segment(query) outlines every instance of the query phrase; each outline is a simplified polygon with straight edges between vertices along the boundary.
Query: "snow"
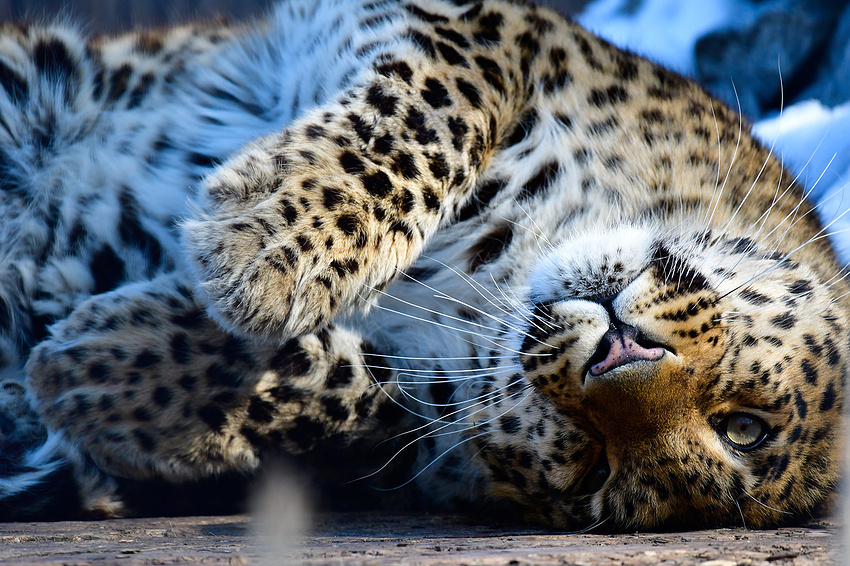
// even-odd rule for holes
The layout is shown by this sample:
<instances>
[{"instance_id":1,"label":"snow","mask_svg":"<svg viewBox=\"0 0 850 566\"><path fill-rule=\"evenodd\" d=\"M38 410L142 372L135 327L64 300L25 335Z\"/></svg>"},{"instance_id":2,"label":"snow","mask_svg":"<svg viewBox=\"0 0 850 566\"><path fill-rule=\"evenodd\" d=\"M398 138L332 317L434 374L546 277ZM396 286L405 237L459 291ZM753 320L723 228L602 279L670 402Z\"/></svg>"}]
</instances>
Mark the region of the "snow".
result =
<instances>
[{"instance_id":1,"label":"snow","mask_svg":"<svg viewBox=\"0 0 850 566\"><path fill-rule=\"evenodd\" d=\"M774 152L808 190L811 199L817 202L817 210L842 260L850 264L850 134L850 102L830 109L814 99L790 105L779 114L755 123L753 133ZM751 22L763 12L786 4L784 0L754 2L750 0L643 0L595 0L577 18L582 25L618 45L645 55L691 77L695 74L694 47L698 38L711 30L742 26Z\"/></svg>"},{"instance_id":2,"label":"snow","mask_svg":"<svg viewBox=\"0 0 850 566\"><path fill-rule=\"evenodd\" d=\"M788 168L799 175L799 179L810 193L810 198L817 201L817 208L822 221L827 226L833 242L844 262L850 261L850 163L850 101L835 108L830 108L813 99L792 105L777 116L758 122L752 130L769 148L775 143L774 152Z\"/></svg>"},{"instance_id":3,"label":"snow","mask_svg":"<svg viewBox=\"0 0 850 566\"><path fill-rule=\"evenodd\" d=\"M715 29L744 26L755 20L759 14L776 6L785 4L782 0L775 0L757 3L747 0L651 0L643 2L639 10L632 9L636 0L598 0L588 5L578 18L580 24L615 44L635 51L688 76L695 76L694 47L698 38Z\"/></svg>"}]
</instances>

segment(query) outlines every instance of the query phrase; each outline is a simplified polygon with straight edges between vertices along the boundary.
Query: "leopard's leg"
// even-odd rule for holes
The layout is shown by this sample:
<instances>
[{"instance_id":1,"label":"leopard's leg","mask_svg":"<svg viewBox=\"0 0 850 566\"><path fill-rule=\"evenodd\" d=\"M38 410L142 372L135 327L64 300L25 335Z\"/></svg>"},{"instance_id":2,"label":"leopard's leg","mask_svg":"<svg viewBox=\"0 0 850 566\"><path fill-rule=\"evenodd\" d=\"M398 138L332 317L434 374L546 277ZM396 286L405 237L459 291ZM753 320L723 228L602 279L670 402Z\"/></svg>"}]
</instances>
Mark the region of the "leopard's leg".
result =
<instances>
[{"instance_id":1,"label":"leopard's leg","mask_svg":"<svg viewBox=\"0 0 850 566\"><path fill-rule=\"evenodd\" d=\"M194 480L223 472L254 471L270 452L304 453L318 446L340 446L375 431L382 410L396 405L376 380L389 380L380 368L386 366L355 333L333 325L282 343L260 344L228 334L206 316L180 274L171 274L92 298L75 310L69 318L53 326L51 337L34 349L28 364L28 386L37 409L47 426L76 443L102 470L115 475L139 480L158 478L174 481Z\"/></svg>"},{"instance_id":2,"label":"leopard's leg","mask_svg":"<svg viewBox=\"0 0 850 566\"><path fill-rule=\"evenodd\" d=\"M356 85L294 122L287 130L252 143L208 179L196 218L183 224L183 242L198 282L197 290L210 315L233 332L291 337L331 321L338 313L362 306L414 260L440 226L453 220L459 208L474 195L482 172L527 105L532 52L538 48L539 32L519 14L499 13L523 8L505 3L460 7L448 2L429 2L430 16L401 2L385 4L410 24L393 41L366 52ZM450 39L439 33L439 22L453 22Z\"/></svg>"}]
</instances>

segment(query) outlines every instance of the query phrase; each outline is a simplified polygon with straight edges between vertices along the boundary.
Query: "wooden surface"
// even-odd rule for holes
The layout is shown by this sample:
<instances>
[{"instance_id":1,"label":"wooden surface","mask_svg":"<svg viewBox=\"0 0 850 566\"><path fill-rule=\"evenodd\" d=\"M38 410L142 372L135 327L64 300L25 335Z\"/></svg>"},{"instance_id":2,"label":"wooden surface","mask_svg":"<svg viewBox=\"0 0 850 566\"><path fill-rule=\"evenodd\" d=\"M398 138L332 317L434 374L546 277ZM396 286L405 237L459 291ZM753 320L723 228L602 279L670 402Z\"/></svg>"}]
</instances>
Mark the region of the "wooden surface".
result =
<instances>
[{"instance_id":1,"label":"wooden surface","mask_svg":"<svg viewBox=\"0 0 850 566\"><path fill-rule=\"evenodd\" d=\"M318 516L308 534L298 536L285 547L267 535L255 535L255 523L247 515L116 520L93 522L21 523L0 524L0 562L12 564L120 565L183 564L342 564L346 565L433 564L507 565L616 564L700 564L708 566L815 564L844 563L837 549L839 528L832 522L816 522L804 528L789 528L761 531L730 529L694 532L609 535L585 534L561 534L538 530L477 525L461 517L433 515L368 514L332 514Z\"/></svg>"}]
</instances>

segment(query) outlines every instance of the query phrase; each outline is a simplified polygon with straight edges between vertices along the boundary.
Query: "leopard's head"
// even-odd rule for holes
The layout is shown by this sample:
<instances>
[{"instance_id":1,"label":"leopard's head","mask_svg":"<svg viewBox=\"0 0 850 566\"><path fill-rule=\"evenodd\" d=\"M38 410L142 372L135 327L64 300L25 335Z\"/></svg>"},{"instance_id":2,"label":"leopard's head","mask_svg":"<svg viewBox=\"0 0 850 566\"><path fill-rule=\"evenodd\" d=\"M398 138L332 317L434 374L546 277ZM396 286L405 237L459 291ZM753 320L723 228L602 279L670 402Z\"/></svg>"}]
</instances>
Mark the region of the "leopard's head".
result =
<instances>
[{"instance_id":1,"label":"leopard's head","mask_svg":"<svg viewBox=\"0 0 850 566\"><path fill-rule=\"evenodd\" d=\"M512 333L504 362L517 370L498 374L485 392L496 399L478 419L485 434L476 439L489 474L492 494L519 503L528 519L560 528L654 528L735 524L755 527L779 524L808 513L833 490L838 480L844 377L850 356L848 315L840 272L828 279L813 253L804 262L788 251L716 230L674 235L646 226L622 226L561 243L542 260L527 282L525 326Z\"/></svg>"}]
</instances>

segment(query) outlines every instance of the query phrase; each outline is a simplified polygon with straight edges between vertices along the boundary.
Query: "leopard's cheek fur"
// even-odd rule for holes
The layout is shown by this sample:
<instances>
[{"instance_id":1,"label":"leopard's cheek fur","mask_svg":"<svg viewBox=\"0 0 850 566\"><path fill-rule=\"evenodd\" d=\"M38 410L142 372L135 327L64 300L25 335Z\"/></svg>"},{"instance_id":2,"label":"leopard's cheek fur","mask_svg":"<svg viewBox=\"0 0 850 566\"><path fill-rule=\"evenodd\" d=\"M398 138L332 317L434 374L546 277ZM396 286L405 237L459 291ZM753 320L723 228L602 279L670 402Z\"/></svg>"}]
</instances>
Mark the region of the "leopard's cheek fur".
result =
<instances>
[{"instance_id":1,"label":"leopard's cheek fur","mask_svg":"<svg viewBox=\"0 0 850 566\"><path fill-rule=\"evenodd\" d=\"M515 360L517 371L498 380L492 388L501 395L484 420L487 433L481 445L490 474L493 493L519 502L530 520L564 528L585 528L601 522L617 528L647 528L686 523L698 526L726 523L734 516L751 528L778 523L805 512L836 485L838 474L837 451L847 344L834 337L847 335L847 322L814 274L791 261L748 252L729 253L727 241L711 241L716 247L681 257L674 245L655 244L655 256L633 281L607 288L615 294L537 303ZM608 355L604 337L612 326L634 327L644 353L664 348L664 356L653 360L636 359L597 376L592 369ZM762 435L752 446L736 446L727 433L728 421L737 414L758 420ZM606 279L585 288L604 290Z\"/></svg>"}]
</instances>

